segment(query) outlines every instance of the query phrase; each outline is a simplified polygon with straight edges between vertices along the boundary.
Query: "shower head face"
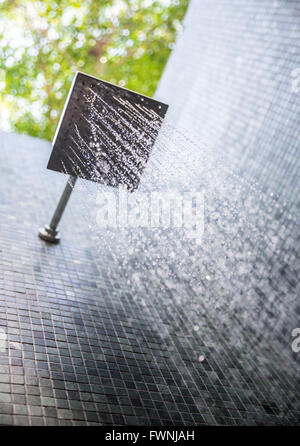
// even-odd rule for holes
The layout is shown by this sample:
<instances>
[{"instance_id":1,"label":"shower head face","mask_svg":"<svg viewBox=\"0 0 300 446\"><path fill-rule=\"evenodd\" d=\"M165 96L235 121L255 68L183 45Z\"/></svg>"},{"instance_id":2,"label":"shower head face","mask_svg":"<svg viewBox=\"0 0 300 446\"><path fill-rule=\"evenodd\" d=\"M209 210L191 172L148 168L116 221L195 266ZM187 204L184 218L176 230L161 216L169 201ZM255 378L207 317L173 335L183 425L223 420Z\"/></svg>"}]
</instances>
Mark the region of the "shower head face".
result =
<instances>
[{"instance_id":1,"label":"shower head face","mask_svg":"<svg viewBox=\"0 0 300 446\"><path fill-rule=\"evenodd\" d=\"M75 75L53 142L53 146L47 168L52 170L115 187L123 185L131 192L137 188L168 108L168 105L126 89L114 85L79 72Z\"/></svg>"}]
</instances>

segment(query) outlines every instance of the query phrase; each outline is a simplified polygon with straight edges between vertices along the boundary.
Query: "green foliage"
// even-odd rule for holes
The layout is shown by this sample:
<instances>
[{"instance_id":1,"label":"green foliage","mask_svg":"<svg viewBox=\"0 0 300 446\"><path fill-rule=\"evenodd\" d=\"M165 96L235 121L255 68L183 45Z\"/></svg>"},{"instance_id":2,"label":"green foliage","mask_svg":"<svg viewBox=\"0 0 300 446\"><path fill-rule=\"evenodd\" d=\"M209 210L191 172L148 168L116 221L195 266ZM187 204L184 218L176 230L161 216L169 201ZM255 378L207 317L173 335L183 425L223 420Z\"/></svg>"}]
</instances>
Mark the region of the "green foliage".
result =
<instances>
[{"instance_id":1,"label":"green foliage","mask_svg":"<svg viewBox=\"0 0 300 446\"><path fill-rule=\"evenodd\" d=\"M44 0L37 1L28 0L0 0L0 125L4 128L10 129L51 140L74 74L78 70L150 96L154 93L156 87L174 42L188 4L188 0Z\"/></svg>"}]
</instances>

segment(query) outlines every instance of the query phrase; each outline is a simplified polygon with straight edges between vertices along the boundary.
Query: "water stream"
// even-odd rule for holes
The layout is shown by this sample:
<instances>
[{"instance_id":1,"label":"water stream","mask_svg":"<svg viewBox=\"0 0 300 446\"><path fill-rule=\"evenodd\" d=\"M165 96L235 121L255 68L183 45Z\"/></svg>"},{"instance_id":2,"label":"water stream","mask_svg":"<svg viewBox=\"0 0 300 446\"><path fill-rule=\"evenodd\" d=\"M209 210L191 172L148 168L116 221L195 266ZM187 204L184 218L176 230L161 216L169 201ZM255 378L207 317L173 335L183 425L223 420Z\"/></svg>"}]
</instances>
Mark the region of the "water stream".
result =
<instances>
[{"instance_id":1,"label":"water stream","mask_svg":"<svg viewBox=\"0 0 300 446\"><path fill-rule=\"evenodd\" d=\"M188 321L188 329L202 339L209 339L207 320L214 326L218 326L233 345L241 347L245 341L254 347L268 336L275 347L280 341L280 334L294 322L293 312L296 305L296 290L293 285L281 280L284 266L293 262L293 239L284 235L287 226L294 227L296 218L285 209L285 202L269 191L262 191L258 184L250 182L231 169L226 160L204 141L192 141L186 132L173 126L166 117L163 123L160 117L139 104L134 107L122 99L122 108L114 107L91 90L86 99L90 104L89 118L82 116L90 130L89 140L81 136L80 129L74 124L71 146L65 150L69 165L65 170L69 173L71 164L75 172L82 177L87 170L92 181L80 180L78 188L85 192L83 204L100 262L108 255L113 258L114 268L107 268L107 276L112 282L122 278L133 299L147 310L147 296L157 303L160 318L165 322L165 332L160 335L166 338L182 327L183 320ZM176 323L167 324L171 317ZM156 208L151 207L156 199ZM290 305L290 313L285 310Z\"/></svg>"}]
</instances>

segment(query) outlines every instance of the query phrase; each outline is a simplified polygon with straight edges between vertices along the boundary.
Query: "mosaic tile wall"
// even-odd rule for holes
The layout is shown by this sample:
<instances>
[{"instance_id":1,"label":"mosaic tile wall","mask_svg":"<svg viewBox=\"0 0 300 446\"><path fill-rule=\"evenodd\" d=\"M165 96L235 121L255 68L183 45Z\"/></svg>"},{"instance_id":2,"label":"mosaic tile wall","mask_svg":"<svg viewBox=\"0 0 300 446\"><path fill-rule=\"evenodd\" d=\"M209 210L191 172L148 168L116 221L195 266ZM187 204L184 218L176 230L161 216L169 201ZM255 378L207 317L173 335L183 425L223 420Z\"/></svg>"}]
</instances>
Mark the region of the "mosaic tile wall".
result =
<instances>
[{"instance_id":1,"label":"mosaic tile wall","mask_svg":"<svg viewBox=\"0 0 300 446\"><path fill-rule=\"evenodd\" d=\"M111 237L110 231L90 229L95 202L89 201L84 184L78 181L61 224L62 242L50 247L37 237L38 227L48 222L65 182L65 176L45 169L51 146L46 142L20 135L0 133L0 425L299 425L300 419L299 356L291 352L291 329L299 322L297 231L294 215L295 194L293 187L296 160L287 171L287 160L271 159L279 173L275 184L271 168L249 162L249 179L257 178L266 193L254 192L240 178L244 160L259 159L263 151L254 152L256 144L238 144L238 134L229 132L229 124L242 132L247 120L240 110L260 117L254 108L263 93L272 95L267 88L259 89L252 62L244 62L244 70L231 80L232 89L225 88L230 78L231 69L224 75L223 57L228 63L237 57L237 44L243 50L245 43L242 37L255 38L253 30L265 29L271 11L274 22L293 23L298 16L295 2L246 1L239 4L227 1L207 2L192 1L182 38L170 61L158 93L160 99L171 103L170 117L178 119L178 125L189 128L188 137L206 139L216 152L227 154L234 172L227 174L226 165L215 167L213 152L210 168L226 179L226 188L207 194L207 215L203 244L197 248L192 241L170 239L175 246L163 251L164 233L158 244L154 236L145 250L140 248L127 258L128 270L117 261L122 249L122 236ZM285 86L285 125L271 144L269 140L276 125L281 128L282 122L270 108L261 131L266 154L272 148L289 140L292 148L296 98ZM244 108L240 106L244 99L238 78L254 83L252 109L249 90ZM281 40L269 37L268 45L278 49L288 47L288 32L283 31ZM200 172L195 169L188 172L190 184L198 185ZM268 188L275 194L281 191L285 198L268 201ZM251 200L252 214L230 211L242 209ZM156 155L162 167L167 163L156 150ZM251 225L251 231L246 231L241 216ZM177 156L188 157L188 146ZM171 258L172 251L182 261L178 263ZM158 269L154 267L153 258L159 258ZM272 57L265 53L264 61L269 63ZM256 13L256 28L250 23ZM287 102L293 100L294 106L289 110ZM281 117L281 106L277 106L277 115ZM236 50L230 58L232 44ZM289 79L288 70L281 75ZM173 281L167 280L169 270ZM252 258L245 257L250 249ZM259 57L255 64L259 72Z\"/></svg>"},{"instance_id":2,"label":"mosaic tile wall","mask_svg":"<svg viewBox=\"0 0 300 446\"><path fill-rule=\"evenodd\" d=\"M120 274L113 257L116 246L97 253L90 229L82 211L85 189L77 188L74 192L61 225L63 239L60 245L48 246L37 237L37 227L49 218L49 210L53 208L66 180L64 176L44 169L50 150L48 143L24 136L1 134L0 167L0 289L1 327L0 372L0 425L15 425L215 425L294 425L299 423L299 390L297 369L288 362L285 354L263 339L254 344L250 336L240 343L232 341L222 324L214 323L219 316L199 302L202 314L196 318L201 330L195 331L194 312L164 291L158 292L151 280L145 281L144 295L137 295L125 276ZM233 330L239 320L239 311L230 325Z\"/></svg>"}]
</instances>

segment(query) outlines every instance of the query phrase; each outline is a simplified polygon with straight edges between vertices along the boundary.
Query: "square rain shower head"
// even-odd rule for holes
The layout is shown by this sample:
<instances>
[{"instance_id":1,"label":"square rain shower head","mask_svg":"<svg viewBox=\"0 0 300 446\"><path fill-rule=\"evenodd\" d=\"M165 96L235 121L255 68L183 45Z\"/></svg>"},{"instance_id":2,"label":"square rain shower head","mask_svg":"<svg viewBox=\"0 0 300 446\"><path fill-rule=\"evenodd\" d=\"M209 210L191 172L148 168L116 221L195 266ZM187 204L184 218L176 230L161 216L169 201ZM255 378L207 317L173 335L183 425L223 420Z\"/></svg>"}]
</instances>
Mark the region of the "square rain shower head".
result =
<instances>
[{"instance_id":1,"label":"square rain shower head","mask_svg":"<svg viewBox=\"0 0 300 446\"><path fill-rule=\"evenodd\" d=\"M74 176L116 187L123 184L130 191L135 190L138 186L144 169L168 108L167 105L150 98L79 72L75 76L58 125L54 139L52 151L47 168Z\"/></svg>"}]
</instances>

